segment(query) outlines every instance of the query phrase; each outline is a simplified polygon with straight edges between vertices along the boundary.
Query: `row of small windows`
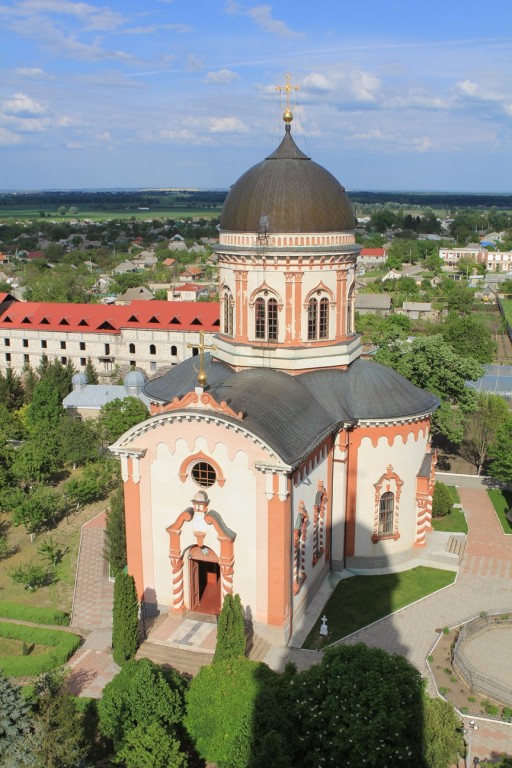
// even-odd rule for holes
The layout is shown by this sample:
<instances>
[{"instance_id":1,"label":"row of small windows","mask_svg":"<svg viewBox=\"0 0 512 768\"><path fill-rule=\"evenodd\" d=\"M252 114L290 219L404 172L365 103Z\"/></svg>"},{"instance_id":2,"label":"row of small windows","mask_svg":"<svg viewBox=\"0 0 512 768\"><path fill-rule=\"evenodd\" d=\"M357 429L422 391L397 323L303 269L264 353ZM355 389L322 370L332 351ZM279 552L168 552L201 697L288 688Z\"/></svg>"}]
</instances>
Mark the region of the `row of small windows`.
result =
<instances>
[{"instance_id":1,"label":"row of small windows","mask_svg":"<svg viewBox=\"0 0 512 768\"><path fill-rule=\"evenodd\" d=\"M153 355L157 355L156 345L152 343L149 347L149 354ZM104 355L110 355L111 351L111 346L107 342L104 346ZM177 356L178 350L176 345L172 345L170 348L170 352L171 356ZM129 354L135 354L136 350L136 345L132 343L129 346ZM47 340L40 340L40 345L42 349L48 349ZM60 350L67 350L67 341L60 341ZM11 347L11 339L7 337L4 340L4 347ZM81 352L86 350L86 342L79 342L79 348ZM25 349L29 347L29 339L22 339L22 345Z\"/></svg>"},{"instance_id":2,"label":"row of small windows","mask_svg":"<svg viewBox=\"0 0 512 768\"><path fill-rule=\"evenodd\" d=\"M290 246L303 246L340 245L354 242L354 235L343 235L323 236L298 236L270 237L268 241L269 246L285 247ZM222 243L233 245L259 245L261 244L256 236L224 235L222 238Z\"/></svg>"}]
</instances>

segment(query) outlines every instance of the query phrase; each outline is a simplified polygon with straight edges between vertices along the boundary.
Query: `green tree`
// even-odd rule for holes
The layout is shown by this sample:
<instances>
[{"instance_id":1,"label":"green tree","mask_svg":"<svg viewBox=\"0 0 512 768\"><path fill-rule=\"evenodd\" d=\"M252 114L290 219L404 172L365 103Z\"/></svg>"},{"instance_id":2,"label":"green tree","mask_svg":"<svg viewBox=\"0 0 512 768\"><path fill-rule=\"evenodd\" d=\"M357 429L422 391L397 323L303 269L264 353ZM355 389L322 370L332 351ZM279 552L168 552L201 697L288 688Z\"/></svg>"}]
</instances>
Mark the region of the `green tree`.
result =
<instances>
[{"instance_id":1,"label":"green tree","mask_svg":"<svg viewBox=\"0 0 512 768\"><path fill-rule=\"evenodd\" d=\"M114 471L117 467L111 459L100 462L90 463L85 466L80 474L70 479L64 486L64 492L70 504L79 506L88 504L100 499L106 497L116 480Z\"/></svg>"},{"instance_id":2,"label":"green tree","mask_svg":"<svg viewBox=\"0 0 512 768\"><path fill-rule=\"evenodd\" d=\"M60 451L64 465L75 467L100 459L100 440L96 423L91 420L84 420L76 419L71 418L63 418L60 422L58 432L58 438L60 445Z\"/></svg>"},{"instance_id":3,"label":"green tree","mask_svg":"<svg viewBox=\"0 0 512 768\"><path fill-rule=\"evenodd\" d=\"M62 405L62 397L56 384L49 378L44 378L37 382L34 389L32 400L26 410L26 421L31 432L40 429L44 431L57 429L64 414L64 409Z\"/></svg>"},{"instance_id":4,"label":"green tree","mask_svg":"<svg viewBox=\"0 0 512 768\"><path fill-rule=\"evenodd\" d=\"M19 687L15 685L0 672L0 765L15 767L24 764L26 740L30 735L32 727L32 716L30 707L22 695Z\"/></svg>"},{"instance_id":5,"label":"green tree","mask_svg":"<svg viewBox=\"0 0 512 768\"><path fill-rule=\"evenodd\" d=\"M474 290L469 288L461 283L450 280L445 280L442 285L442 289L446 296L447 306L449 310L465 316L470 314L473 306L474 298Z\"/></svg>"},{"instance_id":6,"label":"green tree","mask_svg":"<svg viewBox=\"0 0 512 768\"><path fill-rule=\"evenodd\" d=\"M134 657L139 643L139 633L138 602L134 579L122 570L116 576L114 588L113 622L112 639L114 661L121 666Z\"/></svg>"},{"instance_id":7,"label":"green tree","mask_svg":"<svg viewBox=\"0 0 512 768\"><path fill-rule=\"evenodd\" d=\"M322 765L349 768L360 768L364 765L376 768L398 764L421 767L421 731L424 682L419 672L402 656L389 654L382 650L359 644L351 646L337 646L326 651L321 663L295 676L291 690L292 702L292 718L297 732L300 736L299 745L292 764L297 768Z\"/></svg>"},{"instance_id":8,"label":"green tree","mask_svg":"<svg viewBox=\"0 0 512 768\"><path fill-rule=\"evenodd\" d=\"M34 720L34 732L29 741L31 760L26 764L26 768L79 768L84 765L84 760L87 755L88 749L85 739L82 715L77 712L73 696L68 691L63 673L58 670L43 674L36 683L36 712Z\"/></svg>"},{"instance_id":9,"label":"green tree","mask_svg":"<svg viewBox=\"0 0 512 768\"><path fill-rule=\"evenodd\" d=\"M246 641L243 609L239 595L226 594L224 598L222 609L219 618L217 628L217 636L214 663L226 661L244 656L245 651Z\"/></svg>"},{"instance_id":10,"label":"green tree","mask_svg":"<svg viewBox=\"0 0 512 768\"><path fill-rule=\"evenodd\" d=\"M19 498L17 505L12 510L12 520L15 526L23 524L29 533L39 533L55 524L61 517L64 511L64 501L60 491L50 486L38 485L33 487L30 491Z\"/></svg>"},{"instance_id":11,"label":"green tree","mask_svg":"<svg viewBox=\"0 0 512 768\"><path fill-rule=\"evenodd\" d=\"M504 483L512 483L512 419L510 417L499 426L494 443L489 449L488 454L490 461L489 470L492 477Z\"/></svg>"},{"instance_id":12,"label":"green tree","mask_svg":"<svg viewBox=\"0 0 512 768\"><path fill-rule=\"evenodd\" d=\"M448 489L446 485L441 482L436 481L434 489L432 505L432 516L435 518L442 517L450 513L453 506L453 502Z\"/></svg>"},{"instance_id":13,"label":"green tree","mask_svg":"<svg viewBox=\"0 0 512 768\"><path fill-rule=\"evenodd\" d=\"M497 438L501 425L508 423L512 429L512 422L507 403L502 397L488 393L482 392L478 393L475 410L465 415L463 424L464 432L461 448L462 455L476 467L478 476L480 475L489 453Z\"/></svg>"},{"instance_id":14,"label":"green tree","mask_svg":"<svg viewBox=\"0 0 512 768\"><path fill-rule=\"evenodd\" d=\"M140 725L128 732L121 748L117 753L114 763L128 768L187 768L188 762L186 755L181 751L180 744L173 733L156 721L149 724L145 723Z\"/></svg>"},{"instance_id":15,"label":"green tree","mask_svg":"<svg viewBox=\"0 0 512 768\"><path fill-rule=\"evenodd\" d=\"M49 479L59 466L60 462L60 446L57 434L57 429L44 429L42 425L33 428L30 435L16 451L11 468L12 475L24 484L43 482Z\"/></svg>"},{"instance_id":16,"label":"green tree","mask_svg":"<svg viewBox=\"0 0 512 768\"><path fill-rule=\"evenodd\" d=\"M251 755L255 755L264 736L271 732L286 733L286 718L282 718L283 702L277 694L282 691L278 686L278 676L265 665L240 657L201 668L199 673L192 681L186 697L187 701L186 727L191 736L200 755L206 760L217 763L220 768L247 768Z\"/></svg>"},{"instance_id":17,"label":"green tree","mask_svg":"<svg viewBox=\"0 0 512 768\"><path fill-rule=\"evenodd\" d=\"M15 373L9 366L4 373L0 371L0 402L6 406L9 411L13 411L18 409L22 406L24 399L24 389L22 377Z\"/></svg>"},{"instance_id":18,"label":"green tree","mask_svg":"<svg viewBox=\"0 0 512 768\"><path fill-rule=\"evenodd\" d=\"M184 697L185 683L175 670L162 668L147 659L127 661L117 676L105 687L102 698L98 704L100 732L112 741L116 751L121 749L128 734L135 728L157 723L170 734L175 734L183 719L184 713Z\"/></svg>"},{"instance_id":19,"label":"green tree","mask_svg":"<svg viewBox=\"0 0 512 768\"><path fill-rule=\"evenodd\" d=\"M24 585L25 589L36 590L48 584L49 582L49 576L45 569L42 566L31 563L26 563L25 565L21 564L10 570L9 575L13 582L14 583Z\"/></svg>"},{"instance_id":20,"label":"green tree","mask_svg":"<svg viewBox=\"0 0 512 768\"><path fill-rule=\"evenodd\" d=\"M464 755L465 749L462 731L462 724L453 707L450 703L441 699L432 699L426 695L423 710L423 756L425 768L447 768L458 763L458 756Z\"/></svg>"},{"instance_id":21,"label":"green tree","mask_svg":"<svg viewBox=\"0 0 512 768\"><path fill-rule=\"evenodd\" d=\"M127 561L124 498L123 488L121 487L115 490L111 497L109 509L107 513L105 536L105 548L104 555L109 563L112 575L117 575L126 565Z\"/></svg>"},{"instance_id":22,"label":"green tree","mask_svg":"<svg viewBox=\"0 0 512 768\"><path fill-rule=\"evenodd\" d=\"M440 334L430 336L415 338L410 345L384 349L377 352L376 360L393 368L410 380L413 384L438 396L442 405L434 415L432 420L434 431L443 433L454 443L461 443L463 432L462 425L464 414L470 412L476 405L476 391L466 386L466 381L475 381L483 375L483 368L472 358L466 359L454 353L449 345L445 342Z\"/></svg>"},{"instance_id":23,"label":"green tree","mask_svg":"<svg viewBox=\"0 0 512 768\"><path fill-rule=\"evenodd\" d=\"M86 363L84 371L88 379L88 383L92 385L97 385L99 382L99 378L98 373L92 361L91 357L88 357Z\"/></svg>"},{"instance_id":24,"label":"green tree","mask_svg":"<svg viewBox=\"0 0 512 768\"><path fill-rule=\"evenodd\" d=\"M490 363L495 359L496 351L496 345L492 339L490 331L482 321L473 316L450 316L442 328L442 337L448 342L455 353L464 357L470 357L483 364Z\"/></svg>"},{"instance_id":25,"label":"green tree","mask_svg":"<svg viewBox=\"0 0 512 768\"><path fill-rule=\"evenodd\" d=\"M99 421L103 436L106 442L111 443L115 442L122 434L132 427L148 418L149 412L144 403L136 397L128 397L123 399L118 398L104 405L101 409Z\"/></svg>"}]
</instances>

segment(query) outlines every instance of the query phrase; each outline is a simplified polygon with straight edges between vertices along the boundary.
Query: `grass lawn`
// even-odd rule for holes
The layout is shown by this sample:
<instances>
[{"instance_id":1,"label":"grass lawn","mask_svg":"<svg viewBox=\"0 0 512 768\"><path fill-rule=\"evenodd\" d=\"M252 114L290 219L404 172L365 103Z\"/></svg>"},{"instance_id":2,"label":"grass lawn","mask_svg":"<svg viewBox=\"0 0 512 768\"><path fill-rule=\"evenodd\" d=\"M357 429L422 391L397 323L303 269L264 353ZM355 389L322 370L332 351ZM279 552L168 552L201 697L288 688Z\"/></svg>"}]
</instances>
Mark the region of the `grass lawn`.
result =
<instances>
[{"instance_id":1,"label":"grass lawn","mask_svg":"<svg viewBox=\"0 0 512 768\"><path fill-rule=\"evenodd\" d=\"M453 504L457 504L460 503L460 498L457 487L453 486L448 486L449 485L446 486L450 495Z\"/></svg>"},{"instance_id":2,"label":"grass lawn","mask_svg":"<svg viewBox=\"0 0 512 768\"><path fill-rule=\"evenodd\" d=\"M0 524L7 532L8 545L12 548L12 553L0 562L0 593L2 600L19 604L57 609L70 613L71 609L81 526L108 506L108 500L102 500L81 509L78 513L60 521L57 527L48 532L42 533L33 542L23 526L15 527L9 525L8 515L0 516ZM13 583L10 574L11 570L27 563L42 565L54 576L54 583L33 591L25 589L23 585ZM37 550L43 541L50 538L56 542L65 554L61 563L54 570Z\"/></svg>"},{"instance_id":3,"label":"grass lawn","mask_svg":"<svg viewBox=\"0 0 512 768\"><path fill-rule=\"evenodd\" d=\"M319 636L320 618L316 623L302 647L312 649L317 649L334 642L369 624L446 586L452 584L456 576L455 572L420 566L404 572L374 576L356 576L340 581L327 603L323 612L328 618L329 635L325 638Z\"/></svg>"},{"instance_id":4,"label":"grass lawn","mask_svg":"<svg viewBox=\"0 0 512 768\"><path fill-rule=\"evenodd\" d=\"M512 534L512 525L506 518L505 514L509 508L512 508L512 492L508 491L502 491L497 489L488 490L488 494L496 512L504 532L507 534Z\"/></svg>"},{"instance_id":5,"label":"grass lawn","mask_svg":"<svg viewBox=\"0 0 512 768\"><path fill-rule=\"evenodd\" d=\"M468 530L467 522L463 513L460 509L453 509L450 513L442 517L432 518L432 526L434 530L447 532L467 534Z\"/></svg>"}]
</instances>

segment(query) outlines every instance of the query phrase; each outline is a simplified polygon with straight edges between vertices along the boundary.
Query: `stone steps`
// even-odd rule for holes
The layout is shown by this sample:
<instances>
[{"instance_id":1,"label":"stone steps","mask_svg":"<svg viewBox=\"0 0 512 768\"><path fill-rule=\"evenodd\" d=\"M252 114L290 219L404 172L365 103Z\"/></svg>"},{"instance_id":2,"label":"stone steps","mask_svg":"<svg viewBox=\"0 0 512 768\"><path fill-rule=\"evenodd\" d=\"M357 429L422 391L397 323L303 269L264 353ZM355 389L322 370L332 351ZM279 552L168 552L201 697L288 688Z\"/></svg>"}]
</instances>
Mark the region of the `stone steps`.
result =
<instances>
[{"instance_id":1,"label":"stone steps","mask_svg":"<svg viewBox=\"0 0 512 768\"><path fill-rule=\"evenodd\" d=\"M460 564L463 557L466 545L466 536L458 536L454 535L449 538L446 548L446 552L457 557Z\"/></svg>"},{"instance_id":2,"label":"stone steps","mask_svg":"<svg viewBox=\"0 0 512 768\"><path fill-rule=\"evenodd\" d=\"M257 661L261 661L264 659L271 647L270 644L258 635L253 635L253 637L249 639L246 648L246 656L252 660Z\"/></svg>"},{"instance_id":3,"label":"stone steps","mask_svg":"<svg viewBox=\"0 0 512 768\"><path fill-rule=\"evenodd\" d=\"M154 644L146 641L139 648L136 655L136 659L147 658L162 666L171 667L190 677L194 677L200 671L201 667L209 665L213 659L213 654L190 651L168 646Z\"/></svg>"}]
</instances>

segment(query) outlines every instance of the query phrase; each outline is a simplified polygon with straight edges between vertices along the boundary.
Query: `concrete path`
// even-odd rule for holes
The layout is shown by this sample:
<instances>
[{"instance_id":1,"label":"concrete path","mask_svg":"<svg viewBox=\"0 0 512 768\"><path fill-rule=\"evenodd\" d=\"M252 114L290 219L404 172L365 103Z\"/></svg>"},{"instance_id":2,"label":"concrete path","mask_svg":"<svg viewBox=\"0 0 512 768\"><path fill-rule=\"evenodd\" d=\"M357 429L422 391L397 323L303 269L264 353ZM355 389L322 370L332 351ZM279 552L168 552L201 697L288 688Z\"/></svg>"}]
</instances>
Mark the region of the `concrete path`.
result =
<instances>
[{"instance_id":1,"label":"concrete path","mask_svg":"<svg viewBox=\"0 0 512 768\"><path fill-rule=\"evenodd\" d=\"M427 677L428 673L425 660L436 639L435 629L444 626L454 626L482 611L512 611L512 537L504 534L486 492L480 488L459 487L459 495L468 521L469 531L465 555L456 581L453 585L414 604L354 634L344 642L350 643L361 642L403 655L410 661ZM478 721L479 729L473 734L472 755L480 758L489 757L492 751L512 753L512 725Z\"/></svg>"},{"instance_id":2,"label":"concrete path","mask_svg":"<svg viewBox=\"0 0 512 768\"><path fill-rule=\"evenodd\" d=\"M71 626L76 631L85 636L85 642L69 661L67 665L71 672L68 682L71 692L77 695L100 699L103 688L118 672L119 668L113 661L111 651L112 631L113 584L109 579L108 565L103 556L106 520L106 510L85 524L82 528L75 586Z\"/></svg>"}]
</instances>

